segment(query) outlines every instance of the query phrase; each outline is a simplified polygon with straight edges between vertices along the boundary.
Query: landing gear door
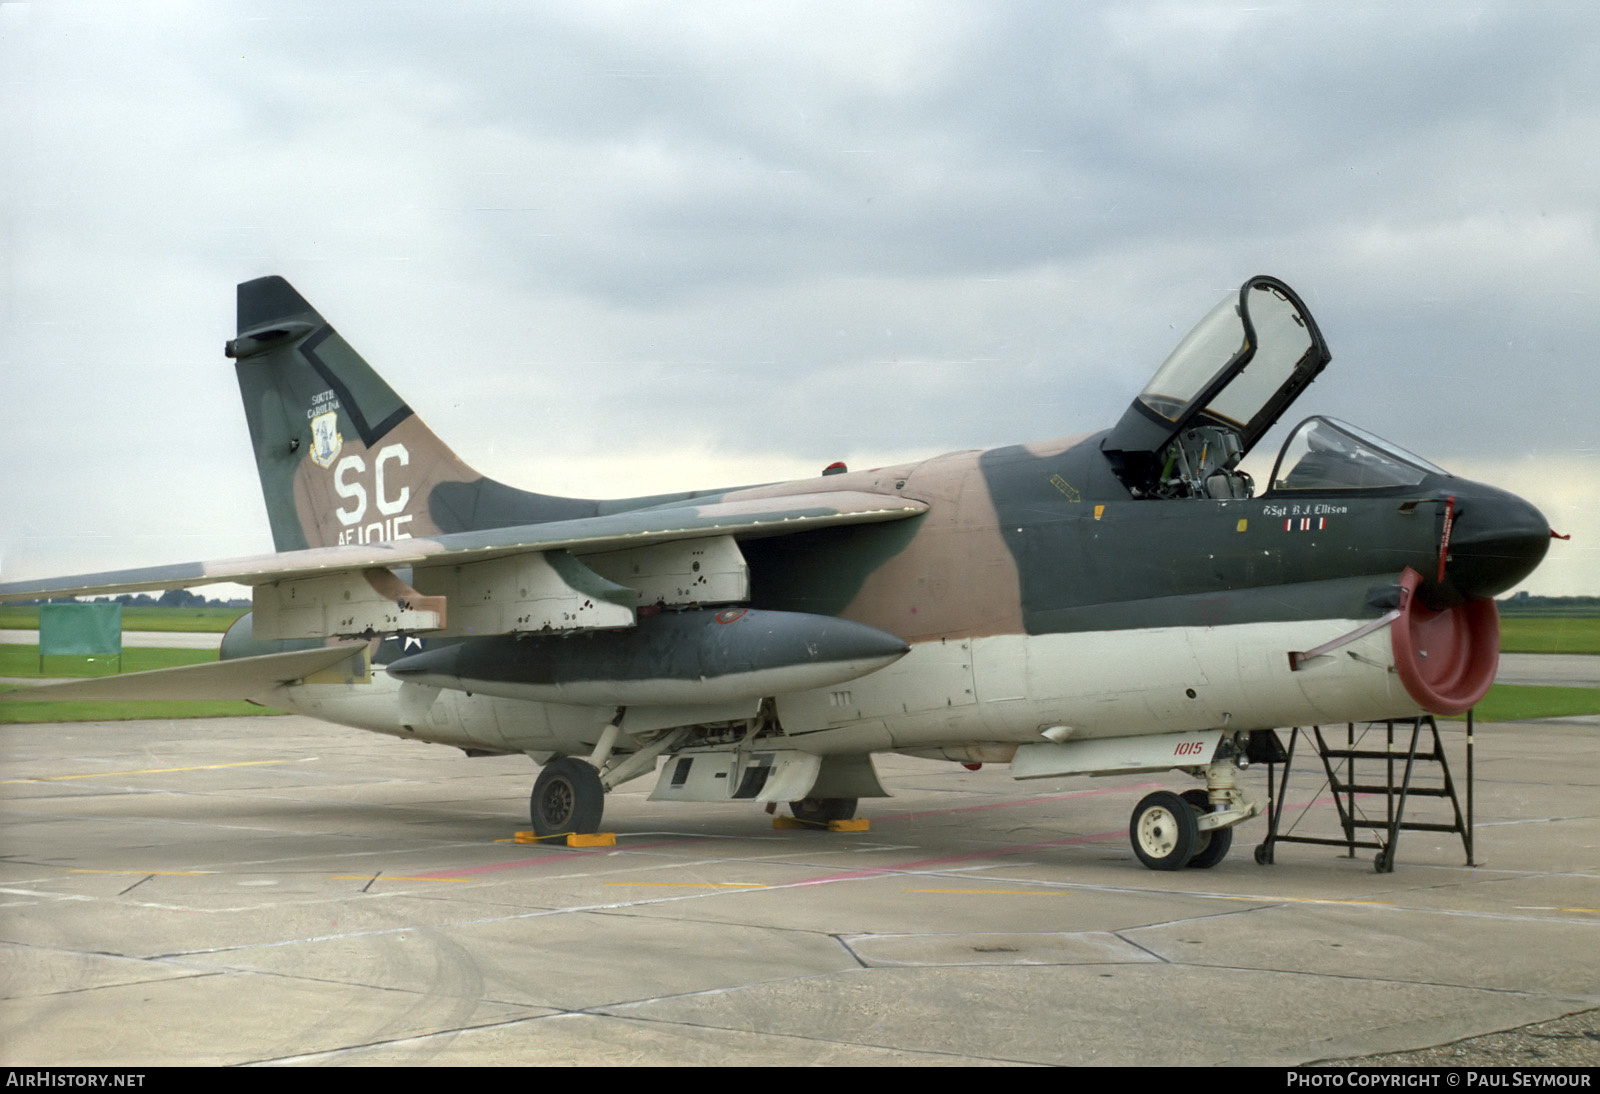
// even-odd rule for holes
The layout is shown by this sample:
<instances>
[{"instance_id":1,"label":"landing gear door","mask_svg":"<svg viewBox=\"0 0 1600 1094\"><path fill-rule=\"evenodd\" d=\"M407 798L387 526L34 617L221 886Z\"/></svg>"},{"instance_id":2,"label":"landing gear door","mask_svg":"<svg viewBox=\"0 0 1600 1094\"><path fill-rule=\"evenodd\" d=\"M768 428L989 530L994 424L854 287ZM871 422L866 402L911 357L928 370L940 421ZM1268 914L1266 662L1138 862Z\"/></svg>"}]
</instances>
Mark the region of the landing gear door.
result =
<instances>
[{"instance_id":1,"label":"landing gear door","mask_svg":"<svg viewBox=\"0 0 1600 1094\"><path fill-rule=\"evenodd\" d=\"M1332 358L1310 312L1288 286L1273 278L1258 275L1221 302L1180 343L1103 442L1103 450L1122 481L1139 497L1248 496L1248 483L1235 470L1240 461Z\"/></svg>"}]
</instances>

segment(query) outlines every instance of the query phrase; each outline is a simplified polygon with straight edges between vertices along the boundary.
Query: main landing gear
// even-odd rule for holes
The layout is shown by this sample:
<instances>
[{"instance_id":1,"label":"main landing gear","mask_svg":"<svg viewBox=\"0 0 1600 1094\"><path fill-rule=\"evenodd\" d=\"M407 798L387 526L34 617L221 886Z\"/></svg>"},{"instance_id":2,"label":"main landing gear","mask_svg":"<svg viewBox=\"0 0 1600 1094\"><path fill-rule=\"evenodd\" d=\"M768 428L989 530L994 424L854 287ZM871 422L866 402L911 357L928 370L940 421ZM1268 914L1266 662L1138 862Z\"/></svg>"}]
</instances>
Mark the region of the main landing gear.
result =
<instances>
[{"instance_id":1,"label":"main landing gear","mask_svg":"<svg viewBox=\"0 0 1600 1094\"><path fill-rule=\"evenodd\" d=\"M605 792L599 771L590 763L574 757L561 757L546 764L535 782L530 801L531 820L536 836L545 837L572 833L591 834L599 830L603 814Z\"/></svg>"},{"instance_id":2,"label":"main landing gear","mask_svg":"<svg viewBox=\"0 0 1600 1094\"><path fill-rule=\"evenodd\" d=\"M632 741L632 752L615 752L627 708L618 707L610 723L605 727L588 759L567 755L545 761L534 786L530 801L530 817L535 834L540 838L570 834L597 834L602 822L605 794L614 787L653 771L658 756L683 741L690 731L686 726L664 734L647 744Z\"/></svg>"}]
</instances>

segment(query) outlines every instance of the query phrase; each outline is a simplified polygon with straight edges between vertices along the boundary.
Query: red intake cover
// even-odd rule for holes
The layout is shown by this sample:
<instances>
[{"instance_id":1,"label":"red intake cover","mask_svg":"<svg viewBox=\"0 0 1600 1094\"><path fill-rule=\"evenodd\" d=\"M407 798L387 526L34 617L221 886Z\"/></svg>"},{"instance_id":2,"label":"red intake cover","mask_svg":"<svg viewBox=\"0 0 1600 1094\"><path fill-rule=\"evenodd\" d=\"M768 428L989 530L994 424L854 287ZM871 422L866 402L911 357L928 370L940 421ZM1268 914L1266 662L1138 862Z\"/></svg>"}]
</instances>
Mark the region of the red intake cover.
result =
<instances>
[{"instance_id":1,"label":"red intake cover","mask_svg":"<svg viewBox=\"0 0 1600 1094\"><path fill-rule=\"evenodd\" d=\"M1462 605L1442 611L1431 611L1416 600L1415 591L1423 578L1408 566L1401 575L1402 597L1399 617L1391 624L1391 640L1397 671L1409 695L1428 712L1442 715L1462 713L1481 700L1493 681L1498 667L1499 633L1497 606L1491 598L1470 598Z\"/></svg>"}]
</instances>

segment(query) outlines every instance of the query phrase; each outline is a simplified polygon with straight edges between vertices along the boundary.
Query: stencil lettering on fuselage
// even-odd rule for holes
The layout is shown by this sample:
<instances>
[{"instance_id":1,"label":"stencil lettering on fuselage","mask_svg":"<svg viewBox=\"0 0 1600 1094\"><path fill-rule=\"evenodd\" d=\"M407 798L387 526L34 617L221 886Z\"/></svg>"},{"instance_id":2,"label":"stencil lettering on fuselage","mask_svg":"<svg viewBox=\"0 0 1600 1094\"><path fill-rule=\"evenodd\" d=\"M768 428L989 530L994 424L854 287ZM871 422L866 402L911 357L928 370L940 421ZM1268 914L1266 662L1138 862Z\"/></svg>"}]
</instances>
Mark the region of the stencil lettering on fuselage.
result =
<instances>
[{"instance_id":1,"label":"stencil lettering on fuselage","mask_svg":"<svg viewBox=\"0 0 1600 1094\"><path fill-rule=\"evenodd\" d=\"M364 455L352 453L339 460L334 470L334 491L345 501L334 511L339 523L344 526L337 541L340 546L412 538L408 527L413 518L405 510L412 497L410 484L397 484L399 469L410 466L410 456L405 444L395 443L379 449L369 467ZM368 520L369 510L375 510L376 520Z\"/></svg>"}]
</instances>

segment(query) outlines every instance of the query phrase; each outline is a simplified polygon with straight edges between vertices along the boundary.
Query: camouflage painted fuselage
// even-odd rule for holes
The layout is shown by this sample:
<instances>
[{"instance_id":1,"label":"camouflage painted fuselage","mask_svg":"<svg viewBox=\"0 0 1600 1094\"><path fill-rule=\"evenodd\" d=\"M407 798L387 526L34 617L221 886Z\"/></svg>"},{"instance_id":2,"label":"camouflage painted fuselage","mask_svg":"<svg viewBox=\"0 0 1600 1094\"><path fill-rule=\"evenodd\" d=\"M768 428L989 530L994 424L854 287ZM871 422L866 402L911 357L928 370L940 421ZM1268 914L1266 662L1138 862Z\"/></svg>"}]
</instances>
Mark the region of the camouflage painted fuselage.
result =
<instances>
[{"instance_id":1,"label":"camouflage painted fuselage","mask_svg":"<svg viewBox=\"0 0 1600 1094\"><path fill-rule=\"evenodd\" d=\"M1242 375L1272 321L1296 339L1282 386L1238 432L1246 449L1328 360L1318 332L1282 283L1257 278L1240 291L1244 346L1191 400L1197 429L1138 404L1114 431L787 483L613 501L561 498L516 489L475 474L284 280L267 277L239 286L239 336L230 342L278 556L78 578L73 591L106 591L236 579L257 586L257 616L224 644L224 656L270 667L259 655L329 639L409 633L408 647L462 643L448 673L418 661L404 680L405 650L392 641L319 675L274 678L267 667L240 672L254 698L336 721L476 750L551 756L587 753L614 723L625 726L621 754L664 731L692 730L675 748L751 741L828 757L897 749L972 761L1010 760L1021 744L1204 731L1233 732L1403 715L1456 703L1481 686L1488 639L1481 603L1534 569L1548 542L1548 524L1519 498L1455 477L1320 418L1297 428L1299 463L1256 497L1237 471L1238 437L1220 460L1212 448L1230 376ZM721 606L851 621L896 639L893 664L852 675L816 675L825 653L793 654L785 677L772 641L752 639L748 679L833 682L756 690L725 679L699 697L640 615ZM560 647L564 678L506 667L502 645L476 659L497 677L474 677L474 641L523 634L528 658L553 657L558 635L633 628L639 638ZM515 698L521 685L582 694L584 703ZM35 595L63 587L36 582L0 588L0 597ZM1261 336L1250 326L1249 293L1260 293ZM637 684L659 662L664 682L654 692ZM654 693L682 697L651 705L624 697ZM1188 486L1172 469L1187 459L1197 467ZM1340 444L1358 475L1337 474Z\"/></svg>"}]
</instances>

